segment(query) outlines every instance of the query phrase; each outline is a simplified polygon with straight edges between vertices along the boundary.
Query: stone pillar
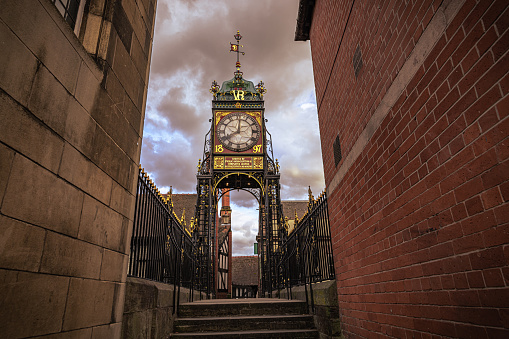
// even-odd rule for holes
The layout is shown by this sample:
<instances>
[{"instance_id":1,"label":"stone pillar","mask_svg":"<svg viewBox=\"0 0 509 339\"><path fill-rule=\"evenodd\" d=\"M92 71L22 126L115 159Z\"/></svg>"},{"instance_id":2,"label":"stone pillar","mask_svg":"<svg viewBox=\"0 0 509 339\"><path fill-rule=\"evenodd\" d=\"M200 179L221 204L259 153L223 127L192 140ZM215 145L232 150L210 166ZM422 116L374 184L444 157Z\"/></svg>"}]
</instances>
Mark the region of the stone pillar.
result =
<instances>
[{"instance_id":1,"label":"stone pillar","mask_svg":"<svg viewBox=\"0 0 509 339\"><path fill-rule=\"evenodd\" d=\"M122 319L126 274L143 124L155 12L156 0L88 0L85 6L78 38L50 0L0 0L0 139L0 306L0 332L4 337L18 338L64 332L68 335L98 338L119 338Z\"/></svg>"}]
</instances>

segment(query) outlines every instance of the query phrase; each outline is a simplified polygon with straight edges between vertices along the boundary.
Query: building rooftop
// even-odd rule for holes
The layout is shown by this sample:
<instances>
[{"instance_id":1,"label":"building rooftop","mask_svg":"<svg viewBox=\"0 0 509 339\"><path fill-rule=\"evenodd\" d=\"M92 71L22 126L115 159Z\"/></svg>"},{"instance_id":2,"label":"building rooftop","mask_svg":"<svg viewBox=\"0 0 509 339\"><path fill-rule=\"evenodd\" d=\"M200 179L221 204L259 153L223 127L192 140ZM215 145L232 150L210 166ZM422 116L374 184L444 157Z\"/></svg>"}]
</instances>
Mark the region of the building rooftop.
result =
<instances>
[{"instance_id":1,"label":"building rooftop","mask_svg":"<svg viewBox=\"0 0 509 339\"><path fill-rule=\"evenodd\" d=\"M240 285L249 286L258 285L258 256L233 256L232 259L232 281L233 285Z\"/></svg>"}]
</instances>

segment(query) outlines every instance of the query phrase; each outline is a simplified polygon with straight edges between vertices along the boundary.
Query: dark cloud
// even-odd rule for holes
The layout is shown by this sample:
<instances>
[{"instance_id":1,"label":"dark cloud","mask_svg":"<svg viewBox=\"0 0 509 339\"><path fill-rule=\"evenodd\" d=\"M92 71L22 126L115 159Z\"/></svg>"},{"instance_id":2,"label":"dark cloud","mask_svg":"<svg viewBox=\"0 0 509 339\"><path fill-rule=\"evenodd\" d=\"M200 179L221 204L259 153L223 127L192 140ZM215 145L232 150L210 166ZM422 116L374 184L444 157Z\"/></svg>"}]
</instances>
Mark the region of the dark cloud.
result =
<instances>
[{"instance_id":1,"label":"dark cloud","mask_svg":"<svg viewBox=\"0 0 509 339\"><path fill-rule=\"evenodd\" d=\"M273 138L274 157L279 159L281 168L282 199L306 199L309 184L317 196L324 185L318 126L314 95L314 88L309 43L293 41L299 0L284 1L264 0L252 1L208 0L179 1L159 0L157 12L141 161L159 188L172 186L176 192L194 193L196 184L196 167L198 159L202 158L205 136L210 127L212 97L209 91L211 82L215 80L221 83L232 78L235 67L236 55L229 52L229 43L235 41L233 36L238 29L243 36L241 42L245 55L240 57L245 78L254 82L264 81L268 91L265 97L266 117L269 121L267 127ZM234 254L252 254L258 214L256 201L249 193L233 191L231 197L235 208L231 219L234 224Z\"/></svg>"}]
</instances>

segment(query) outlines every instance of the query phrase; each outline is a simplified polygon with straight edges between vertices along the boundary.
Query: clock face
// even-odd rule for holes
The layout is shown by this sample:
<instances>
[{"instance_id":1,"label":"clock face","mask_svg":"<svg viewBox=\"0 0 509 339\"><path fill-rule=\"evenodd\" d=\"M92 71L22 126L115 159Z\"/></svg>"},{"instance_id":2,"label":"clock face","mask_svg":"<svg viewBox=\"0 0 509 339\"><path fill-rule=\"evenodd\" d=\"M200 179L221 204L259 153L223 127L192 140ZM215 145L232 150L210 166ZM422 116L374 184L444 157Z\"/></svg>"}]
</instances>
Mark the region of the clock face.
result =
<instances>
[{"instance_id":1,"label":"clock face","mask_svg":"<svg viewBox=\"0 0 509 339\"><path fill-rule=\"evenodd\" d=\"M217 125L216 133L218 138L225 148L234 151L244 151L249 149L257 143L260 136L260 128L254 117L244 113L232 113L223 118Z\"/></svg>"}]
</instances>

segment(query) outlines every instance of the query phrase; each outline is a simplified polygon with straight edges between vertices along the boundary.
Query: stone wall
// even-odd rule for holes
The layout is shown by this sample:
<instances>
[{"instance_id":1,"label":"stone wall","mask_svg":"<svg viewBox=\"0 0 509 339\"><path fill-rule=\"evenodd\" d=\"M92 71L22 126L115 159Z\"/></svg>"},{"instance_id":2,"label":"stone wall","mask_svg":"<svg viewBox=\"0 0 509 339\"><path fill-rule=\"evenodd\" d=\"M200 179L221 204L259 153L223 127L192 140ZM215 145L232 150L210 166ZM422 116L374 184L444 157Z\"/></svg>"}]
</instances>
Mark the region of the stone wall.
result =
<instances>
[{"instance_id":1,"label":"stone wall","mask_svg":"<svg viewBox=\"0 0 509 339\"><path fill-rule=\"evenodd\" d=\"M137 178L156 0L89 0L86 4L79 39L49 0L0 0L0 306L0 331L3 337L17 338L64 333L59 337L120 338L125 289L126 269L134 208L135 185Z\"/></svg>"},{"instance_id":2,"label":"stone wall","mask_svg":"<svg viewBox=\"0 0 509 339\"><path fill-rule=\"evenodd\" d=\"M167 338L173 330L173 324L176 315L173 310L174 300L174 286L153 281L138 278L128 277L126 284L126 289L124 313L122 328L122 338L126 339L147 338ZM190 290L184 288L180 288L180 303L188 302ZM200 292L194 292L194 300L200 300ZM205 297L202 293L202 298Z\"/></svg>"},{"instance_id":3,"label":"stone wall","mask_svg":"<svg viewBox=\"0 0 509 339\"><path fill-rule=\"evenodd\" d=\"M318 283L312 285L311 290L309 285L294 287L291 290L291 298L294 299L306 301L306 291L307 295L308 304L310 307L310 312L313 316L315 325L319 332L321 339L338 338L343 338L341 331L341 325L339 317L339 309L337 301L337 288L336 281L326 281ZM280 291L281 298L287 298L288 294L287 290ZM313 297L314 311L311 307L311 297Z\"/></svg>"},{"instance_id":4,"label":"stone wall","mask_svg":"<svg viewBox=\"0 0 509 339\"><path fill-rule=\"evenodd\" d=\"M509 3L505 1L425 1L301 0L314 6L310 35L324 168L328 200L342 330L346 337L410 337L433 336L486 338L508 337L507 312L509 289L509 146L509 53Z\"/></svg>"}]
</instances>

